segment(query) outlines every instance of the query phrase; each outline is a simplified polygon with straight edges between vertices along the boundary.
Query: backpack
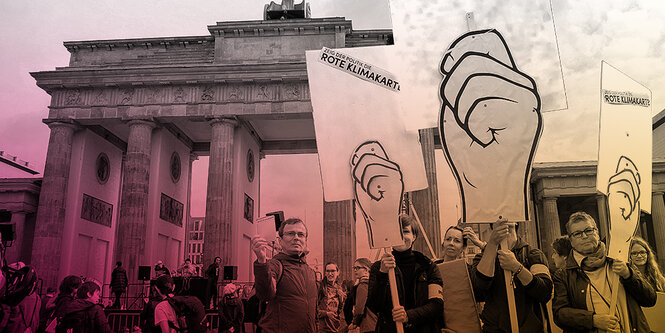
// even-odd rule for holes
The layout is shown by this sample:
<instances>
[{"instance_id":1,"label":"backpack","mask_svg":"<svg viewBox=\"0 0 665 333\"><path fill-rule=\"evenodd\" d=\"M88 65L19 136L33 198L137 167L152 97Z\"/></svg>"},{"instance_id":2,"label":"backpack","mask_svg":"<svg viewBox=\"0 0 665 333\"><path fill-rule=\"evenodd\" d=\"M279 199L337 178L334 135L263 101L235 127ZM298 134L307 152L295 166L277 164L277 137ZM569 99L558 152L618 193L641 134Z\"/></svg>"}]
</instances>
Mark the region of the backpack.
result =
<instances>
[{"instance_id":1,"label":"backpack","mask_svg":"<svg viewBox=\"0 0 665 333\"><path fill-rule=\"evenodd\" d=\"M179 332L188 333L206 333L206 328L203 323L206 315L203 303L196 296L175 296L167 298L168 303L173 309L176 314L177 319L177 323L173 323L169 322L169 326Z\"/></svg>"},{"instance_id":2,"label":"backpack","mask_svg":"<svg viewBox=\"0 0 665 333\"><path fill-rule=\"evenodd\" d=\"M90 310L97 305L93 305L87 308L74 312L68 313L61 318L56 318L57 324L55 331L57 333L65 332L70 333L76 333L83 332L81 333L92 332L94 329L94 324L92 316L89 315ZM77 316L75 316L80 313L83 313L83 319Z\"/></svg>"}]
</instances>

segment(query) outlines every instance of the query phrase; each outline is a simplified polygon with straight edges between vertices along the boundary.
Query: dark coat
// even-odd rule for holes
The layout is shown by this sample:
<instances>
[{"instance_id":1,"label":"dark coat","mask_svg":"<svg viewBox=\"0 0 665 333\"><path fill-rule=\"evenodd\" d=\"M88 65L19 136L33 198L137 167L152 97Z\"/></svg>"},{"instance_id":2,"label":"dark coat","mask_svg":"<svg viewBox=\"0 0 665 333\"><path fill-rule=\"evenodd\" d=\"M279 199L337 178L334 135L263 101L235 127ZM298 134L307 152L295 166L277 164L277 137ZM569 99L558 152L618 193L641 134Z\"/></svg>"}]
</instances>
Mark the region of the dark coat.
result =
<instances>
[{"instance_id":1,"label":"dark coat","mask_svg":"<svg viewBox=\"0 0 665 333\"><path fill-rule=\"evenodd\" d=\"M127 288L128 284L128 280L126 272L124 268L120 267L116 267L112 272L111 278L110 287L113 292L118 291L123 291Z\"/></svg>"},{"instance_id":2,"label":"dark coat","mask_svg":"<svg viewBox=\"0 0 665 333\"><path fill-rule=\"evenodd\" d=\"M439 270L430 259L419 252L413 251L415 258L415 266L413 290L406 290L403 274L398 265L395 270L398 293L401 305L405 306L405 292L414 295L415 306L411 308L404 306L409 320L404 326L406 333L415 332L421 333L432 332L439 333L443 325L442 319L443 309L443 304L439 299L429 300L429 284L435 284L442 285L442 280ZM368 290L367 307L377 314L376 332L396 332L396 327L392 317L392 302L388 278L388 274L380 272L380 260L371 266Z\"/></svg>"},{"instance_id":3,"label":"dark coat","mask_svg":"<svg viewBox=\"0 0 665 333\"><path fill-rule=\"evenodd\" d=\"M254 269L256 294L260 300L268 302L264 313L258 324L265 333L278 332L282 333L299 332L305 333L315 332L316 319L317 289L315 273L313 269L308 266L303 257L293 257L280 252L265 263L254 262Z\"/></svg>"},{"instance_id":4,"label":"dark coat","mask_svg":"<svg viewBox=\"0 0 665 333\"><path fill-rule=\"evenodd\" d=\"M232 327L234 330L234 332L241 332L241 328L243 324L244 320L244 309L243 304L239 298L235 297L231 297L225 296L220 307L219 313L220 317L220 325L219 323L220 332L228 332Z\"/></svg>"},{"instance_id":5,"label":"dark coat","mask_svg":"<svg viewBox=\"0 0 665 333\"><path fill-rule=\"evenodd\" d=\"M571 253L566 260L566 268L555 271L554 278L555 295L552 303L555 323L567 333L590 332L593 328L593 312L587 310L586 299L586 293L589 283L589 279L579 266ZM656 302L656 292L633 265L628 265L631 274L628 279L619 278L625 290L629 318L633 332L650 332L649 326L641 308L654 306ZM606 265L611 265L613 261L610 257Z\"/></svg>"},{"instance_id":6,"label":"dark coat","mask_svg":"<svg viewBox=\"0 0 665 333\"><path fill-rule=\"evenodd\" d=\"M81 299L75 299L64 306L62 319L56 328L56 332L66 332L67 324L75 322L80 323L79 326L81 330L74 329L74 333L86 332L105 333L112 333L104 311L100 305Z\"/></svg>"},{"instance_id":7,"label":"dark coat","mask_svg":"<svg viewBox=\"0 0 665 333\"><path fill-rule=\"evenodd\" d=\"M495 273L493 277L488 277L478 271L477 267L484 252L475 256L470 272L470 276L476 299L485 303L481 316L483 323L483 332L510 332L511 328L504 274L503 270L500 266L498 257L495 261ZM542 309L541 304L545 303L551 298L553 285L551 278L548 274L548 269L545 273L533 274L533 280L527 285L523 285L518 278L514 278L515 288L515 299L520 332L543 332ZM536 248L532 248L519 238L512 250L516 258L526 269L530 269L534 265L539 264L547 266L547 261L543 252Z\"/></svg>"}]
</instances>

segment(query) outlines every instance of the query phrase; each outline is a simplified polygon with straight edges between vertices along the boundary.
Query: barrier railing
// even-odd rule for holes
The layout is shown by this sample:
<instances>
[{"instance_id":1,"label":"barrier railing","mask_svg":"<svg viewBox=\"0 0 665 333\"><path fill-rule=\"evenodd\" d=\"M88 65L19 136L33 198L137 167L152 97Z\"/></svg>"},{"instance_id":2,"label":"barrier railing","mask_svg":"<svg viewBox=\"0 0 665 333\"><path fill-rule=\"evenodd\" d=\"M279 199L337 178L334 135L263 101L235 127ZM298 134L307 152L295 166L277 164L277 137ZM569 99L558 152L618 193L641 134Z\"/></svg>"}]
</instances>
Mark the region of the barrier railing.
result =
<instances>
[{"instance_id":1,"label":"barrier railing","mask_svg":"<svg viewBox=\"0 0 665 333\"><path fill-rule=\"evenodd\" d=\"M141 327L140 316L140 311L128 310L107 310L107 319L111 328L112 332L116 332L120 333L127 332L132 332L134 327ZM211 331L216 332L219 326L219 314L215 311L207 311L204 321L206 327L209 332Z\"/></svg>"}]
</instances>

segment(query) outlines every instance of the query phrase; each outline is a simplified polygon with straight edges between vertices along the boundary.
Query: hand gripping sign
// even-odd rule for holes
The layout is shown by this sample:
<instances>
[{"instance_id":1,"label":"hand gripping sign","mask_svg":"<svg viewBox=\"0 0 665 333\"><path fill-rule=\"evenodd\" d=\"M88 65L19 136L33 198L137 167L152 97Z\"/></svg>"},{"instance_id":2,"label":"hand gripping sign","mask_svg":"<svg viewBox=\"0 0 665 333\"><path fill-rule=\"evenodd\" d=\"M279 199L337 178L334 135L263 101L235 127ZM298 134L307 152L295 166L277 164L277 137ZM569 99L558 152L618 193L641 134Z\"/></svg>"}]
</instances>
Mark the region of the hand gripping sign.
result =
<instances>
[{"instance_id":1,"label":"hand gripping sign","mask_svg":"<svg viewBox=\"0 0 665 333\"><path fill-rule=\"evenodd\" d=\"M494 222L500 217L513 221L528 221L528 187L531 165L542 130L541 102L534 79L518 70L504 39L497 30L482 30L467 33L456 39L449 47L440 64L440 71L444 77L440 87L441 106L439 127L447 160L457 181L462 207L462 221L467 222Z\"/></svg>"}]
</instances>

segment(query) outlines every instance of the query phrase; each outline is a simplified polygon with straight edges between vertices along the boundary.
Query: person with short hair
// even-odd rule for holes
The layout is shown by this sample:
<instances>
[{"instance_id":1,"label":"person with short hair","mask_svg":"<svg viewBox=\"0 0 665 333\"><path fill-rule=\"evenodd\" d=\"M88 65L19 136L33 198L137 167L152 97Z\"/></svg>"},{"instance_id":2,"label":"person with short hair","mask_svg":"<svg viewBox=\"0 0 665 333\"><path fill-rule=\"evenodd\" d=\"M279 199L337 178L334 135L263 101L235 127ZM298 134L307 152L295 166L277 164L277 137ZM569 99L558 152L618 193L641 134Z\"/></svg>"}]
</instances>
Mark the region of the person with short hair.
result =
<instances>
[{"instance_id":1,"label":"person with short hair","mask_svg":"<svg viewBox=\"0 0 665 333\"><path fill-rule=\"evenodd\" d=\"M278 242L281 246L280 252L268 260L266 256L272 249L270 242L259 236L253 237L251 241L252 248L258 259L254 263L254 271L256 295L262 301L267 301L267 305L264 313L259 322L259 326L264 333L281 332L299 332L306 333L315 332L317 309L317 295L316 276L315 272L306 262L308 230L306 224L299 218L290 218L281 223L278 232Z\"/></svg>"},{"instance_id":2,"label":"person with short hair","mask_svg":"<svg viewBox=\"0 0 665 333\"><path fill-rule=\"evenodd\" d=\"M638 236L634 236L631 241L629 262L637 267L640 272L657 292L665 292L665 279L658 266L654 252L646 241Z\"/></svg>"},{"instance_id":3,"label":"person with short hair","mask_svg":"<svg viewBox=\"0 0 665 333\"><path fill-rule=\"evenodd\" d=\"M546 258L542 251L532 247L521 239L517 234L518 225L501 219L492 225L492 232L483 252L474 258L470 275L476 299L485 302L481 315L483 332L511 332L510 312L508 307L505 275L503 271L508 269L512 274L510 282L514 288L516 313L520 332L543 332L542 310L541 303L545 303L551 298L552 290L552 284ZM509 248L499 250L499 246L504 239Z\"/></svg>"},{"instance_id":4,"label":"person with short hair","mask_svg":"<svg viewBox=\"0 0 665 333\"><path fill-rule=\"evenodd\" d=\"M566 259L569 256L572 249L572 246L568 237L569 236L563 236L554 240L552 244L552 248L553 250L551 255L552 261L554 265L554 269L560 269L565 267Z\"/></svg>"},{"instance_id":5,"label":"person with short hair","mask_svg":"<svg viewBox=\"0 0 665 333\"><path fill-rule=\"evenodd\" d=\"M121 307L121 301L120 303L121 296L126 290L128 286L128 281L127 274L125 270L122 266L122 261L116 261L116 266L112 272L110 286L111 292L115 295L115 300L111 307L111 308L120 309Z\"/></svg>"},{"instance_id":6,"label":"person with short hair","mask_svg":"<svg viewBox=\"0 0 665 333\"><path fill-rule=\"evenodd\" d=\"M162 260L158 260L155 265L154 269L155 273L155 276L158 277L162 275L169 275L170 277L170 272L169 270L164 264Z\"/></svg>"},{"instance_id":7,"label":"person with short hair","mask_svg":"<svg viewBox=\"0 0 665 333\"><path fill-rule=\"evenodd\" d=\"M103 309L99 303L100 301L101 288L95 281L85 281L76 292L77 298L65 306L64 313L56 329L56 332L66 332L70 330L74 333L85 332L111 333L111 329Z\"/></svg>"},{"instance_id":8,"label":"person with short hair","mask_svg":"<svg viewBox=\"0 0 665 333\"><path fill-rule=\"evenodd\" d=\"M443 283L439 269L430 258L417 251L412 250L412 246L418 236L418 230L417 221L411 215L400 215L399 220L405 244L393 247L392 253L385 253L380 260L372 265L369 278L367 307L377 315L376 333L396 332L396 322L401 322L406 333L412 333L440 332L443 325L442 316L443 310L442 287ZM395 271L400 306L393 308L388 278L388 272L392 267Z\"/></svg>"},{"instance_id":9,"label":"person with short hair","mask_svg":"<svg viewBox=\"0 0 665 333\"><path fill-rule=\"evenodd\" d=\"M656 304L656 293L635 266L606 256L605 244L599 240L597 225L593 217L584 212L576 212L569 217L566 227L573 251L566 260L566 267L557 271L554 275L555 290L553 304L555 323L566 332L597 332L651 332L641 307L650 307ZM619 274L619 288L615 309L610 310L612 293L610 281Z\"/></svg>"},{"instance_id":10,"label":"person with short hair","mask_svg":"<svg viewBox=\"0 0 665 333\"><path fill-rule=\"evenodd\" d=\"M154 325L160 328L162 333L177 333L180 328L178 324L177 316L175 310L168 301L168 297L173 297L174 283L170 275L161 275L155 280L154 287L158 297L157 298L162 300L156 306L154 310Z\"/></svg>"}]
</instances>

